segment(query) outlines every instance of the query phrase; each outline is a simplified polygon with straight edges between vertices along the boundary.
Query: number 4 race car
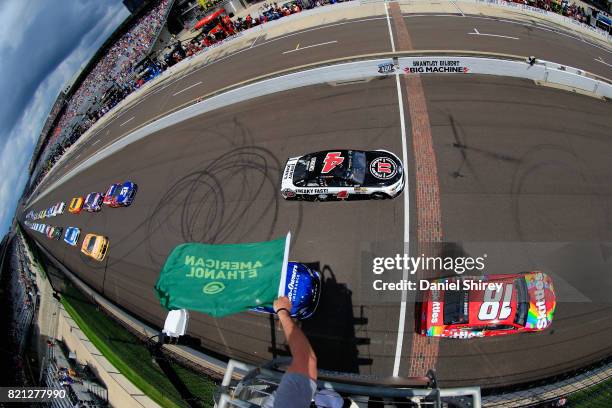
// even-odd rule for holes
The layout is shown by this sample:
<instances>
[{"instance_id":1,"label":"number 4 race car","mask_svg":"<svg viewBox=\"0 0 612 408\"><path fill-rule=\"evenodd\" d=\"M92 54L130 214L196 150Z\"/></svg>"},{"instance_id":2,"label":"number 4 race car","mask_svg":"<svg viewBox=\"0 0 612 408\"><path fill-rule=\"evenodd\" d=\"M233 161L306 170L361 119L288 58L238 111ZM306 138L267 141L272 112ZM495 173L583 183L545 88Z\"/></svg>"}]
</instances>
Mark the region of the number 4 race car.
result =
<instances>
[{"instance_id":1,"label":"number 4 race car","mask_svg":"<svg viewBox=\"0 0 612 408\"><path fill-rule=\"evenodd\" d=\"M420 335L466 339L476 337L505 335L523 332L539 332L550 326L556 306L556 298L551 278L544 273L537 271L521 274L491 275L480 277L455 277L432 280L429 288L424 294L422 303L416 303L416 328ZM470 283L491 283L488 288L466 288ZM454 284L454 289L444 289Z\"/></svg>"},{"instance_id":2,"label":"number 4 race car","mask_svg":"<svg viewBox=\"0 0 612 408\"><path fill-rule=\"evenodd\" d=\"M288 159L284 169L282 177L281 193L284 199L307 199L319 201L324 201L332 199L347 199L361 197L377 199L393 198L399 195L404 187L404 172L402 162L393 154L384 150L369 151L347 150L331 150L308 154L303 156Z\"/></svg>"}]
</instances>

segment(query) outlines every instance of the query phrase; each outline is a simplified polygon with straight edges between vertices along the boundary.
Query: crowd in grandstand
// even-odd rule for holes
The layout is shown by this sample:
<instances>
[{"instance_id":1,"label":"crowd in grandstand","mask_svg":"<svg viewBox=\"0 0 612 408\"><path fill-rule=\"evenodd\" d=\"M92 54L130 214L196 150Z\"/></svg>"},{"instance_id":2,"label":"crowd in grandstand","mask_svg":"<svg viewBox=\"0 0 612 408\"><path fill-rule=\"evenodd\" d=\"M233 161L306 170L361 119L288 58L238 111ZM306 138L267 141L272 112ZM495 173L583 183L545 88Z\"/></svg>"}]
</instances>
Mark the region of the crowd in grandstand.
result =
<instances>
[{"instance_id":1,"label":"crowd in grandstand","mask_svg":"<svg viewBox=\"0 0 612 408\"><path fill-rule=\"evenodd\" d=\"M186 58L193 56L239 32L291 14L298 13L305 9L336 2L336 0L294 0L279 6L277 3L266 4L259 15L231 20L227 15L221 15L214 30L203 30L194 37L183 42L174 41L159 59L152 58L148 63L137 65L147 56L168 12L169 0L161 0L152 9L134 21L132 27L111 46L72 95L56 127L56 135L63 131L63 136L59 138L59 143L50 142L47 151L38 167L37 174L29 189L30 193L68 147L73 143L97 121L128 95L171 66ZM559 3L549 0L513 0L518 3L531 5L543 9L553 11L586 23L587 15L584 8L564 0Z\"/></svg>"}]
</instances>

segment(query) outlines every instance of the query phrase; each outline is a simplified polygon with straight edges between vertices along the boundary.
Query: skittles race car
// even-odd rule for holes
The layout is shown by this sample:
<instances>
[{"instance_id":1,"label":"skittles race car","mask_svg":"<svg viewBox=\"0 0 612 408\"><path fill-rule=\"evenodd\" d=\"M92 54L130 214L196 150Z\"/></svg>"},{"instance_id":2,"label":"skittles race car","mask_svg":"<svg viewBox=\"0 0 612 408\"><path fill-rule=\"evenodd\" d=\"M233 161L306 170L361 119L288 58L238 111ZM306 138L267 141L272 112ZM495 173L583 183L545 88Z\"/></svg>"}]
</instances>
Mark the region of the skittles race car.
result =
<instances>
[{"instance_id":1,"label":"skittles race car","mask_svg":"<svg viewBox=\"0 0 612 408\"><path fill-rule=\"evenodd\" d=\"M404 171L402 163L393 153L383 150L370 151L348 150L330 150L305 155L288 159L283 172L281 186L281 195L288 200L302 199L316 201L323 201L335 199L367 198L378 199L393 198L399 195L404 187Z\"/></svg>"},{"instance_id":2,"label":"skittles race car","mask_svg":"<svg viewBox=\"0 0 612 408\"><path fill-rule=\"evenodd\" d=\"M97 212L101 210L102 200L102 195L97 192L93 192L88 194L85 200L83 205L83 209L89 212Z\"/></svg>"},{"instance_id":3,"label":"skittles race car","mask_svg":"<svg viewBox=\"0 0 612 408\"><path fill-rule=\"evenodd\" d=\"M301 320L309 318L316 310L319 301L321 281L319 273L302 264L288 261L285 288L284 294L290 299L292 305L291 316ZM253 311L274 314L273 306L262 306L252 309Z\"/></svg>"},{"instance_id":4,"label":"skittles race car","mask_svg":"<svg viewBox=\"0 0 612 408\"><path fill-rule=\"evenodd\" d=\"M455 277L432 280L428 289L424 294L422 303L416 303L416 329L418 333L427 336L465 339L480 337L506 335L524 332L538 332L550 327L556 305L556 299L552 279L543 272L536 271L522 274L490 275L479 277Z\"/></svg>"}]
</instances>

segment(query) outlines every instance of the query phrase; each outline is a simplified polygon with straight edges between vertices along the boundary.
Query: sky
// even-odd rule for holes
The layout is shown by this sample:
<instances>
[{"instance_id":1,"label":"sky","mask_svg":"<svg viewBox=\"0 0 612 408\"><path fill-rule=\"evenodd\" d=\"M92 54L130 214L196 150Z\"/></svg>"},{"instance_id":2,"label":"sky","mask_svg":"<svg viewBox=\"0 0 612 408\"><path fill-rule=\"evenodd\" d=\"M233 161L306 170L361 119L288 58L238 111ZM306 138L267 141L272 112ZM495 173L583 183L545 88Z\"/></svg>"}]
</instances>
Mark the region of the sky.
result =
<instances>
[{"instance_id":1,"label":"sky","mask_svg":"<svg viewBox=\"0 0 612 408\"><path fill-rule=\"evenodd\" d=\"M17 202L28 178L28 168L32 153L47 115L61 89L88 60L129 13L120 0L0 0L0 94L2 98L0 105L0 239L8 230L13 218Z\"/></svg>"}]
</instances>

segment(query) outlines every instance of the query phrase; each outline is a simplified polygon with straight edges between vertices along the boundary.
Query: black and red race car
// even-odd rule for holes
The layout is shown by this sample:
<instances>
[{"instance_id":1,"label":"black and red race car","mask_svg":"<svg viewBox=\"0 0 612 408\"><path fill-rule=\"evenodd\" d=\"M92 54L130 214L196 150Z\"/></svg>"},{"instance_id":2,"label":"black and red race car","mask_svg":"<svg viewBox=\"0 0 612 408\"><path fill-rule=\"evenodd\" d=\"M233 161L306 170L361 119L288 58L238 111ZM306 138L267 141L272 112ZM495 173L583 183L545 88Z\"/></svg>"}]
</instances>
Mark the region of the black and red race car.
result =
<instances>
[{"instance_id":1,"label":"black and red race car","mask_svg":"<svg viewBox=\"0 0 612 408\"><path fill-rule=\"evenodd\" d=\"M402 192L405 184L404 168L402 162L393 153L383 150L367 151L339 149L317 152L291 158L286 162L282 177L281 188L281 195L286 199L308 199L316 201L339 200L355 198L368 198L377 199L394 198Z\"/></svg>"},{"instance_id":2,"label":"black and red race car","mask_svg":"<svg viewBox=\"0 0 612 408\"><path fill-rule=\"evenodd\" d=\"M488 275L481 277L460 276L431 280L429 287L424 293L422 302L416 304L416 331L425 336L467 339L477 337L498 336L526 332L537 332L548 328L551 324L556 305L556 297L551 277L542 272L536 271L520 274Z\"/></svg>"}]
</instances>

